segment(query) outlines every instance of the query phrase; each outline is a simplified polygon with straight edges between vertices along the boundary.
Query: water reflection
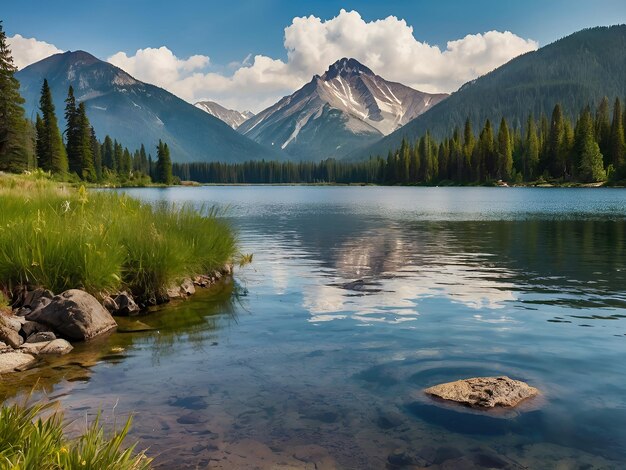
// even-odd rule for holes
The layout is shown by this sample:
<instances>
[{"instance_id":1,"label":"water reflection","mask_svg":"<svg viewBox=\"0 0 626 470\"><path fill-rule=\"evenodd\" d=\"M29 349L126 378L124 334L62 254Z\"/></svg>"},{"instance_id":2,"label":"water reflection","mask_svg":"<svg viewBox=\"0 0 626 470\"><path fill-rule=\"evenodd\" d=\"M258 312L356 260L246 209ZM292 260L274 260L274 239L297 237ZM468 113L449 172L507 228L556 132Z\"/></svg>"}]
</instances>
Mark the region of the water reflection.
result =
<instances>
[{"instance_id":1,"label":"water reflection","mask_svg":"<svg viewBox=\"0 0 626 470\"><path fill-rule=\"evenodd\" d=\"M100 337L86 343L74 343L74 349L70 354L58 357L48 356L41 359L37 366L21 373L5 375L0 383L0 399L4 400L22 393L28 393L32 390L54 396L65 396L78 385L87 383L96 372L101 368L124 363L136 355L148 352L154 366L174 354L176 344L182 342L193 345L200 350L217 340L216 330L227 327L236 321L238 299L235 293L235 285L228 279L210 289L199 289L193 301L176 301L166 307L156 307L144 316L138 317L117 317L119 332ZM148 331L135 331L138 318L143 325L140 330L149 327Z\"/></svg>"},{"instance_id":2,"label":"water reflection","mask_svg":"<svg viewBox=\"0 0 626 470\"><path fill-rule=\"evenodd\" d=\"M230 206L228 215L238 229L243 252L254 253L254 264L237 273L237 281L249 295L230 303L228 287L218 296L199 297L140 320L157 330L113 335L91 351L93 364L65 364L65 370L39 369L52 393L75 418L103 407L107 418L133 411L136 415L133 437L156 451L161 468L345 468L354 469L413 468L620 468L626 459L626 288L626 193L618 191L557 191L463 188L242 188L148 189L133 192L144 199ZM461 377L502 374L527 381L544 392L532 406L504 416L478 415L435 404L421 393L422 388ZM4 390L25 388L18 378ZM74 354L58 361L79 361Z\"/></svg>"},{"instance_id":3,"label":"water reflection","mask_svg":"<svg viewBox=\"0 0 626 470\"><path fill-rule=\"evenodd\" d=\"M252 248L271 239L272 249L257 253L262 264L266 265L277 294L283 294L296 285L302 288L302 305L311 315L311 321L318 322L350 318L368 322L377 321L400 322L416 320L420 313L419 303L428 298L441 297L475 310L499 310L512 301L533 310L543 305L571 308L626 308L626 279L625 222L592 220L532 221L467 221L404 223L389 221L382 228L375 220L364 227L364 218L343 214L339 216L328 215L324 220L313 223L306 217L289 219L288 238L283 231L286 227L275 228L261 220L251 220L253 235L247 241ZM290 278L284 259L299 259L298 276ZM484 315L476 314L476 320L485 320ZM496 321L507 321L505 316Z\"/></svg>"}]
</instances>

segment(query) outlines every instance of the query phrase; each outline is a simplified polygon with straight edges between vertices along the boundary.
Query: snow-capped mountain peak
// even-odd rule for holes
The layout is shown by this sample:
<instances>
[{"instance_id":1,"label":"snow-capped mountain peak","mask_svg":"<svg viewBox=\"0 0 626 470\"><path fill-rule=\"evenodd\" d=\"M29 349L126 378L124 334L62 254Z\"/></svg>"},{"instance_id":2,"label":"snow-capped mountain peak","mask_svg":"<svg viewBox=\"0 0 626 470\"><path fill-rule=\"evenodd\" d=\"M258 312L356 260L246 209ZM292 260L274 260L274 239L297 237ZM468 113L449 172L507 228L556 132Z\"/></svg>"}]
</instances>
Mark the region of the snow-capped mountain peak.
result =
<instances>
[{"instance_id":1,"label":"snow-capped mountain peak","mask_svg":"<svg viewBox=\"0 0 626 470\"><path fill-rule=\"evenodd\" d=\"M374 73L367 67L356 60L351 58L342 58L331 65L321 78L327 81L332 79L338 76L347 77L363 74L370 75L374 75Z\"/></svg>"},{"instance_id":2,"label":"snow-capped mountain peak","mask_svg":"<svg viewBox=\"0 0 626 470\"><path fill-rule=\"evenodd\" d=\"M236 129L245 121L255 115L252 112L247 110L242 112L226 108L213 101L202 101L195 103L195 106L223 121L229 125L234 129Z\"/></svg>"},{"instance_id":3,"label":"snow-capped mountain peak","mask_svg":"<svg viewBox=\"0 0 626 470\"><path fill-rule=\"evenodd\" d=\"M444 94L427 94L398 83L387 81L353 58L342 58L331 65L323 75L315 75L308 84L242 124L238 131L258 142L281 148L297 158L306 159L318 159L343 156L359 146L378 139L394 131L448 96Z\"/></svg>"}]
</instances>

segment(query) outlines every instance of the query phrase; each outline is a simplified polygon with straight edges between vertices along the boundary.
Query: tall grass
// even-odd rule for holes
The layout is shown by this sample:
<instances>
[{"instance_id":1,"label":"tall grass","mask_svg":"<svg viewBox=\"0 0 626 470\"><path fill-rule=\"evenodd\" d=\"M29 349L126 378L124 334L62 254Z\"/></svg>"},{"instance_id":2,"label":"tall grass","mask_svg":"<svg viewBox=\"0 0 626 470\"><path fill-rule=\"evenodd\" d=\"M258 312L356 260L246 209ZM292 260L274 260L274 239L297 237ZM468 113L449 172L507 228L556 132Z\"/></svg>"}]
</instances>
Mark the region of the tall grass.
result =
<instances>
[{"instance_id":1,"label":"tall grass","mask_svg":"<svg viewBox=\"0 0 626 470\"><path fill-rule=\"evenodd\" d=\"M236 237L231 227L217 216L215 211L199 211L189 207L180 207L164 204L154 206L118 193L69 188L50 181L41 176L13 176L1 175L0 180L0 287L8 290L18 285L44 286L57 293L70 288L82 288L95 294L128 289L141 299L162 295L168 286L184 277L207 273L222 267L233 258L236 248Z\"/></svg>"},{"instance_id":2,"label":"tall grass","mask_svg":"<svg viewBox=\"0 0 626 470\"><path fill-rule=\"evenodd\" d=\"M31 405L24 403L3 406L0 412L0 469L22 470L31 469L45 470L60 469L77 469L81 468L92 469L141 470L151 468L151 459L147 458L143 452L136 453L134 445L124 449L123 444L132 424L130 417L121 430L114 430L110 436L106 436L98 416L87 428L83 435L73 440L68 439L64 433L63 415L58 410L45 417L48 406L39 404Z\"/></svg>"}]
</instances>

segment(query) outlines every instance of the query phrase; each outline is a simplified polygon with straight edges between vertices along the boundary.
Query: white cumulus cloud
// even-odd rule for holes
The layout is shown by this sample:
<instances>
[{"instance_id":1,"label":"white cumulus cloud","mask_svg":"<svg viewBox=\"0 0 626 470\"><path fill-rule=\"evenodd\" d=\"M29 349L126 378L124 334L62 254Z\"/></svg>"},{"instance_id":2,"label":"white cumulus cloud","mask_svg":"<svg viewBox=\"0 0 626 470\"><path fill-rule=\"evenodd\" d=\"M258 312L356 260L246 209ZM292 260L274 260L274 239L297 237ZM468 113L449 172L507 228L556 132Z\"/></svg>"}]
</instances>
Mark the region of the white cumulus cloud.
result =
<instances>
[{"instance_id":1,"label":"white cumulus cloud","mask_svg":"<svg viewBox=\"0 0 626 470\"><path fill-rule=\"evenodd\" d=\"M234 109L259 111L308 82L314 74L321 74L334 62L343 57L355 58L386 79L400 82L425 92L453 92L464 83L488 72L521 54L538 48L538 42L520 37L509 31L491 31L468 35L448 42L442 47L417 40L419 34L404 20L394 16L367 22L356 11L347 11L342 9L336 17L326 20L315 16L297 17L284 30L284 44L287 60L252 54L219 68L213 67L207 55L195 55L185 58L177 57L167 46L143 48L131 54L121 51L106 59L140 80L160 86L192 103L207 98ZM9 39L16 65L20 68L50 55L61 51L52 44L16 35Z\"/></svg>"},{"instance_id":2,"label":"white cumulus cloud","mask_svg":"<svg viewBox=\"0 0 626 470\"><path fill-rule=\"evenodd\" d=\"M210 61L209 57L202 55L194 55L186 59L179 59L167 47L163 46L158 48L147 48L137 50L135 54L129 57L126 53L122 52L117 53L107 59L111 63L121 68L136 78L159 86L168 89L174 88L176 84L196 71L204 69L209 65Z\"/></svg>"},{"instance_id":3,"label":"white cumulus cloud","mask_svg":"<svg viewBox=\"0 0 626 470\"><path fill-rule=\"evenodd\" d=\"M538 48L537 42L522 38L510 32L491 31L467 35L462 38L449 41L444 48L417 40L413 28L402 19L393 16L369 22L365 21L357 11L347 11L342 9L336 17L326 20L314 16L296 17L284 31L284 44L287 54L287 61L261 55L249 56L234 67L232 62L227 69L235 70L227 74L203 70L209 63L209 58L201 55L179 60L166 46L156 49L142 49L130 56L122 52L116 54L108 60L140 79L161 85L184 99L193 102L203 99L212 99L232 108L259 111L306 83L315 74L322 74L330 64L343 57L355 58L386 79L400 82L425 92L453 92L464 83L488 72L519 55Z\"/></svg>"},{"instance_id":4,"label":"white cumulus cloud","mask_svg":"<svg viewBox=\"0 0 626 470\"><path fill-rule=\"evenodd\" d=\"M8 45L12 52L14 63L19 70L35 62L57 53L64 52L55 46L46 42L38 40L34 38L26 38L18 34L7 38Z\"/></svg>"}]
</instances>

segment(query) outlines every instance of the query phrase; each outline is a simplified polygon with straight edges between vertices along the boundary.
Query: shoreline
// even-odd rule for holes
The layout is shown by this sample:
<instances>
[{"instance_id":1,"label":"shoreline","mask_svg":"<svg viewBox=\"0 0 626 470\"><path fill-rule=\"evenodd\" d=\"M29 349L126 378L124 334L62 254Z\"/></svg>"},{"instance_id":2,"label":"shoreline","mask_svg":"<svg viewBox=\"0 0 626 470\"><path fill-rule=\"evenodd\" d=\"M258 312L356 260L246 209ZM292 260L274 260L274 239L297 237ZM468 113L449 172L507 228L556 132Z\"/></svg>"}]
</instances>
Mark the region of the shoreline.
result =
<instances>
[{"instance_id":1,"label":"shoreline","mask_svg":"<svg viewBox=\"0 0 626 470\"><path fill-rule=\"evenodd\" d=\"M261 187L296 187L300 186L307 187L365 187L398 188L512 188L571 189L584 188L595 189L599 188L610 189L625 189L626 185L607 184L603 182L599 183L569 183L565 184L547 183L526 183L504 184L477 184L455 185L439 185L415 184L405 185L401 184L395 185L383 185L372 183L202 183L191 181L182 181L181 184L164 185L162 184L138 185L122 185L118 186L100 185L89 185L88 189L135 189L144 188L163 189L181 187L189 188L200 187L244 187L248 186Z\"/></svg>"},{"instance_id":2,"label":"shoreline","mask_svg":"<svg viewBox=\"0 0 626 470\"><path fill-rule=\"evenodd\" d=\"M167 293L154 304L137 304L130 293L123 291L108 295L102 294L96 297L81 289L70 289L57 295L42 287L28 289L22 286L15 289L12 303L8 308L0 309L0 374L13 374L46 365L39 362L42 357L64 355L70 353L76 343L88 342L108 333L129 333L127 329L117 331L120 325L115 317L142 318L150 315L171 302L180 302L196 294L196 288L209 289L225 279L233 277L233 264L227 264L223 268L207 274L184 279L166 289ZM136 319L138 325L133 332L148 331L147 325ZM65 323L60 323L52 316L65 318Z\"/></svg>"}]
</instances>

